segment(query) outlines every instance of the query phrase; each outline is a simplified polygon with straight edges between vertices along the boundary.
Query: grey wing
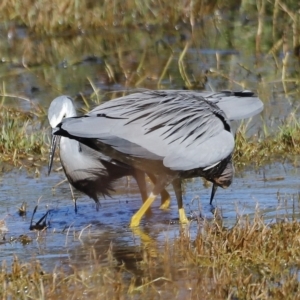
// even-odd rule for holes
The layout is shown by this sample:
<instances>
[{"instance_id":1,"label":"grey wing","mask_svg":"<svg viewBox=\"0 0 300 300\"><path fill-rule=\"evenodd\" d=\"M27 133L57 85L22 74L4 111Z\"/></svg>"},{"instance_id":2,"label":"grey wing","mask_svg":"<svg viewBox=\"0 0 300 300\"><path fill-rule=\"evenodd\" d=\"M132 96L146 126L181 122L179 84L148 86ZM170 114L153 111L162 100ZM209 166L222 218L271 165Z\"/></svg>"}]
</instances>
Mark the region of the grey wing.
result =
<instances>
[{"instance_id":1,"label":"grey wing","mask_svg":"<svg viewBox=\"0 0 300 300\"><path fill-rule=\"evenodd\" d=\"M230 155L234 148L234 139L231 133L227 131L223 131L218 134L214 136L207 139L205 143L201 143L197 145L193 145L192 147L186 147L183 153L176 151L174 151L164 158L164 165L169 168L173 170L190 170L201 167L202 168L209 168L213 166Z\"/></svg>"},{"instance_id":2,"label":"grey wing","mask_svg":"<svg viewBox=\"0 0 300 300\"><path fill-rule=\"evenodd\" d=\"M84 157L88 157L92 159L90 160L103 160L109 162L111 161L111 159L110 157L106 155L101 152L95 150L89 147L84 144L80 143L78 143L79 152L81 152L82 153Z\"/></svg>"},{"instance_id":3,"label":"grey wing","mask_svg":"<svg viewBox=\"0 0 300 300\"><path fill-rule=\"evenodd\" d=\"M81 157L88 157L90 161L91 163L92 161L92 166L89 166L92 168L95 161L97 161L96 165L98 165L102 164L103 161L107 162L116 166L118 166L124 169L126 169L130 168L130 167L121 162L117 161L106 155L100 151L95 150L84 144L80 143L79 144L79 151L84 155ZM105 168L104 165L103 168Z\"/></svg>"},{"instance_id":4,"label":"grey wing","mask_svg":"<svg viewBox=\"0 0 300 300\"><path fill-rule=\"evenodd\" d=\"M157 97L154 101L142 101L144 105L136 103L131 108L127 101L126 109L122 110L122 104L115 100L111 101L110 105L104 106L103 110L99 107L88 117L73 119L65 119L61 128L74 136L86 138L96 138L126 154L134 155L148 159L163 159L164 165L174 170L185 170L207 167L216 163L230 155L234 147L234 139L231 133L224 126L226 117L220 112L216 113L216 108L205 101L200 102L187 101L179 103L173 100L162 104L164 99L159 100L160 104L159 111L156 106Z\"/></svg>"},{"instance_id":5,"label":"grey wing","mask_svg":"<svg viewBox=\"0 0 300 300\"><path fill-rule=\"evenodd\" d=\"M264 106L262 101L258 97L254 96L254 93L246 90L238 92L226 91L219 92L197 91L175 90L165 90L155 91L147 90L145 91L136 93L112 100L105 103L91 111L88 115L95 115L99 113L99 110L103 112L111 112L116 109L122 109L124 113L131 111L134 111L130 104L134 106L141 100L145 103L148 101L152 103L160 103L170 98L174 99L179 98L186 100L184 101L193 100L198 100L202 101L204 99L216 104L226 115L229 120L239 120L251 117L261 112Z\"/></svg>"},{"instance_id":6,"label":"grey wing","mask_svg":"<svg viewBox=\"0 0 300 300\"><path fill-rule=\"evenodd\" d=\"M226 115L229 120L239 120L251 117L259 113L263 110L264 106L262 101L251 92L246 90L245 91L237 92L226 91L214 93L204 92L200 92L205 99L209 101L213 101Z\"/></svg>"}]
</instances>

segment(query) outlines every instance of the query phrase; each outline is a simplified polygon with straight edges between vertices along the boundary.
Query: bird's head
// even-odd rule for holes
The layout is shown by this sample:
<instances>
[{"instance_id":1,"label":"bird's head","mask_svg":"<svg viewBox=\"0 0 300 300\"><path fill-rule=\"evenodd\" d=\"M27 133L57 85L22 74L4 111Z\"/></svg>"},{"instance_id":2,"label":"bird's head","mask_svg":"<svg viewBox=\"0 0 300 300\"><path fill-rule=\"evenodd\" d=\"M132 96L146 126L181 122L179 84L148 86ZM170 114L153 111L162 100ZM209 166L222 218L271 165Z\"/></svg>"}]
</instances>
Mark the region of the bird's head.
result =
<instances>
[{"instance_id":1,"label":"bird's head","mask_svg":"<svg viewBox=\"0 0 300 300\"><path fill-rule=\"evenodd\" d=\"M214 184L220 187L225 188L229 187L231 185L235 171L232 161L230 160L227 164L221 175L218 176L213 178L212 181Z\"/></svg>"},{"instance_id":2,"label":"bird's head","mask_svg":"<svg viewBox=\"0 0 300 300\"><path fill-rule=\"evenodd\" d=\"M63 95L56 98L52 101L48 110L48 119L50 124L52 128L52 138L50 151L49 158L48 171L48 175L49 175L52 167L55 149L56 149L56 145L59 143L60 137L53 134L55 132L57 124L61 123L64 118L76 116L76 112L74 104L72 98Z\"/></svg>"},{"instance_id":3,"label":"bird's head","mask_svg":"<svg viewBox=\"0 0 300 300\"><path fill-rule=\"evenodd\" d=\"M52 101L48 110L48 119L50 124L52 128L54 128L65 118L72 117L76 116L76 112L74 103L73 102L72 98L71 98L67 96L59 96Z\"/></svg>"},{"instance_id":4,"label":"bird's head","mask_svg":"<svg viewBox=\"0 0 300 300\"><path fill-rule=\"evenodd\" d=\"M218 187L226 188L230 186L232 182L235 170L232 162L231 157L230 159L222 173L219 175L210 179L210 180L213 184L213 186L210 201L210 203L211 205L216 191Z\"/></svg>"}]
</instances>

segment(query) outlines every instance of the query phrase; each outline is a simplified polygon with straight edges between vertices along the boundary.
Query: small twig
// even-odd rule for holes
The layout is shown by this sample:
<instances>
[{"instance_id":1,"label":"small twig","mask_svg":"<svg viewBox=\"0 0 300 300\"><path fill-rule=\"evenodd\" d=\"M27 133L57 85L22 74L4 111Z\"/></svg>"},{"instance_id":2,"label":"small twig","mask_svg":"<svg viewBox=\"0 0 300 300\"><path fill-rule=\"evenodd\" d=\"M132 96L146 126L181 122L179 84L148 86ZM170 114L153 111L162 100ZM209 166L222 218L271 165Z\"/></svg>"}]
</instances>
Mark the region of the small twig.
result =
<instances>
[{"instance_id":1,"label":"small twig","mask_svg":"<svg viewBox=\"0 0 300 300\"><path fill-rule=\"evenodd\" d=\"M73 222L69 227L67 231L65 245L66 248L67 246L67 244L69 232L71 228L71 226L75 223Z\"/></svg>"},{"instance_id":2,"label":"small twig","mask_svg":"<svg viewBox=\"0 0 300 300\"><path fill-rule=\"evenodd\" d=\"M136 291L140 290L149 285L158 281L163 280L170 282L171 282L173 281L165 277L160 277L158 278L157 278L145 284L138 287L132 289L132 291Z\"/></svg>"},{"instance_id":3,"label":"small twig","mask_svg":"<svg viewBox=\"0 0 300 300\"><path fill-rule=\"evenodd\" d=\"M90 224L88 225L81 230L79 236L78 235L78 240L81 240L81 236L84 230L92 226L92 224Z\"/></svg>"},{"instance_id":4,"label":"small twig","mask_svg":"<svg viewBox=\"0 0 300 300\"><path fill-rule=\"evenodd\" d=\"M20 99L31 103L32 101L29 99L21 96L10 94L0 94L0 97L2 97L15 98Z\"/></svg>"}]
</instances>

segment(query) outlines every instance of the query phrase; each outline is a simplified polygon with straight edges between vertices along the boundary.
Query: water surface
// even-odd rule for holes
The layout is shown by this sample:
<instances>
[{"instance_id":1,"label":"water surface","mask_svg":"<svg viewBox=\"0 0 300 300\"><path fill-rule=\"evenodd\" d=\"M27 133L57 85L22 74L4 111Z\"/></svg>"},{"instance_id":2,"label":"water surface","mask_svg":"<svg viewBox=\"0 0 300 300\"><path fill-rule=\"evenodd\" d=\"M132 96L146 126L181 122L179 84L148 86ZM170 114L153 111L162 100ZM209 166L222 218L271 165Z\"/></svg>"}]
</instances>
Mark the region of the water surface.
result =
<instances>
[{"instance_id":1,"label":"water surface","mask_svg":"<svg viewBox=\"0 0 300 300\"><path fill-rule=\"evenodd\" d=\"M131 253L136 253L144 243L148 243L147 236L162 245L167 237L172 239L179 234L180 228L178 221L177 205L172 189L168 189L172 198L171 208L166 211L159 210L160 199L155 202L151 211L142 221L140 229L142 233L133 232L128 226L131 216L140 207L141 201L137 186L133 179L128 178L120 179L115 187L117 192L107 199L101 199L100 211L96 211L94 201L82 194L77 194L78 214L75 213L68 183L64 182L53 190L52 187L65 178L63 172L53 172L50 177L46 176L46 171L44 167L39 177L24 170L14 170L2 175L0 199L1 203L0 212L1 219L5 221L2 233L4 239L0 247L0 259L10 262L15 254L22 260L39 259L45 269L51 270L54 265L68 265L73 263L83 265L89 262L90 245L96 249L97 254L105 259L108 249L113 248L119 260ZM287 162L281 163L277 162L257 169L250 168L237 173L232 185L227 190L219 189L215 197L214 206L209 205L210 188L205 188L202 179L198 178L185 182L184 204L186 212L193 220L188 229L192 239L196 234L203 219L213 219L213 213L216 209L225 226L229 227L234 225L239 215L248 215L252 218L257 210L263 215L266 222L271 223L281 220L299 219L299 175L300 169ZM32 212L40 197L39 206L33 221L37 222L49 209L50 211L47 221L47 231L37 232L29 230ZM22 217L18 213L18 208L24 200L27 204L27 215ZM22 244L20 239L21 235L30 237L30 242Z\"/></svg>"}]
</instances>

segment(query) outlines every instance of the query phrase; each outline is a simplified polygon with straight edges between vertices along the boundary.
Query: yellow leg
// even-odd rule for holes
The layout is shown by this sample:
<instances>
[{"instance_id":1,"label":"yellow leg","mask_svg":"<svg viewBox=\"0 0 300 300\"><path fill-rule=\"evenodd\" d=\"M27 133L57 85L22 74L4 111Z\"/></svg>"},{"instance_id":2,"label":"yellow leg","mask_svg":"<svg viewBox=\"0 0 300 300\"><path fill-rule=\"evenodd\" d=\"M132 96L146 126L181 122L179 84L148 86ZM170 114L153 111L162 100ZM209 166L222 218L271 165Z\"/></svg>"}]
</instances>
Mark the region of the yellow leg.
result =
<instances>
[{"instance_id":1,"label":"yellow leg","mask_svg":"<svg viewBox=\"0 0 300 300\"><path fill-rule=\"evenodd\" d=\"M188 218L187 218L185 213L184 208L179 208L179 219L181 224L188 224L189 222Z\"/></svg>"},{"instance_id":2,"label":"yellow leg","mask_svg":"<svg viewBox=\"0 0 300 300\"><path fill-rule=\"evenodd\" d=\"M158 208L163 209L168 209L170 205L171 198L167 190L163 189L160 194L161 196L161 206ZM157 180L157 179L153 174L149 173L147 173L148 176L154 185L156 184Z\"/></svg>"},{"instance_id":3,"label":"yellow leg","mask_svg":"<svg viewBox=\"0 0 300 300\"><path fill-rule=\"evenodd\" d=\"M165 190L164 189L161 193L161 206L159 208L164 210L169 208L170 206L171 199L169 193Z\"/></svg>"},{"instance_id":4,"label":"yellow leg","mask_svg":"<svg viewBox=\"0 0 300 300\"><path fill-rule=\"evenodd\" d=\"M131 219L130 226L131 227L139 226L141 219L149 208L156 198L158 196L152 193L151 193L147 200L145 201L139 210L135 213Z\"/></svg>"},{"instance_id":5,"label":"yellow leg","mask_svg":"<svg viewBox=\"0 0 300 300\"><path fill-rule=\"evenodd\" d=\"M186 216L183 206L182 192L181 183L181 179L179 178L175 178L172 183L176 196L178 205L179 219L180 223L183 224L188 224L189 222L188 218Z\"/></svg>"}]
</instances>

